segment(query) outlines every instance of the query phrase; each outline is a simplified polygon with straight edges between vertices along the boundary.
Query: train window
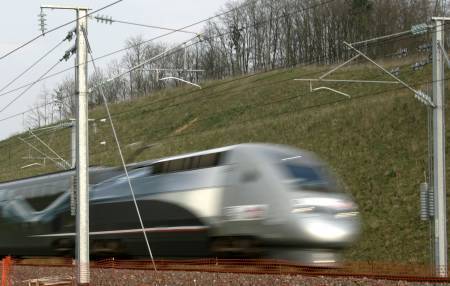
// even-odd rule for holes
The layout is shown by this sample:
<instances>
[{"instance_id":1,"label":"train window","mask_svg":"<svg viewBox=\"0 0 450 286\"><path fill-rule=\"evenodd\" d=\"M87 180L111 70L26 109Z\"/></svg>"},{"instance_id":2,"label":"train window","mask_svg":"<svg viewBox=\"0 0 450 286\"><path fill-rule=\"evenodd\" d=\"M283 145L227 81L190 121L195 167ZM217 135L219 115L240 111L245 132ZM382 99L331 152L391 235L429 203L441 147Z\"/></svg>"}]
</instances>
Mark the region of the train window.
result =
<instances>
[{"instance_id":1,"label":"train window","mask_svg":"<svg viewBox=\"0 0 450 286\"><path fill-rule=\"evenodd\" d=\"M183 159L183 170L186 170L191 169L192 161L193 161L193 157L190 157Z\"/></svg>"},{"instance_id":2,"label":"train window","mask_svg":"<svg viewBox=\"0 0 450 286\"><path fill-rule=\"evenodd\" d=\"M195 157L190 157L191 161L191 163L189 169L195 169L199 168L200 156L193 156Z\"/></svg>"},{"instance_id":3,"label":"train window","mask_svg":"<svg viewBox=\"0 0 450 286\"><path fill-rule=\"evenodd\" d=\"M329 187L331 182L324 176L319 168L314 168L310 166L306 166L294 164L286 163L284 164L287 169L289 174L293 181L301 186L306 187L309 189L320 190L325 190L323 191L329 190L331 191Z\"/></svg>"},{"instance_id":4,"label":"train window","mask_svg":"<svg viewBox=\"0 0 450 286\"><path fill-rule=\"evenodd\" d=\"M192 170L203 168L208 168L217 166L220 164L221 154L223 153L211 153L213 154L208 154L197 156L189 157L167 161L160 162L153 164L153 174L157 174L175 172L183 171Z\"/></svg>"},{"instance_id":5,"label":"train window","mask_svg":"<svg viewBox=\"0 0 450 286\"><path fill-rule=\"evenodd\" d=\"M165 161L167 162L162 162L161 164L162 168L161 172L166 173L168 172L170 165L170 161Z\"/></svg>"},{"instance_id":6,"label":"train window","mask_svg":"<svg viewBox=\"0 0 450 286\"><path fill-rule=\"evenodd\" d=\"M291 175L297 179L298 181L303 182L319 181L320 177L318 173L312 168L304 166L291 164L286 164L287 167Z\"/></svg>"},{"instance_id":7,"label":"train window","mask_svg":"<svg viewBox=\"0 0 450 286\"><path fill-rule=\"evenodd\" d=\"M163 165L162 163L164 162L158 162L160 163L153 164L153 174L157 174L162 173L163 169Z\"/></svg>"},{"instance_id":8,"label":"train window","mask_svg":"<svg viewBox=\"0 0 450 286\"><path fill-rule=\"evenodd\" d=\"M169 165L167 169L167 172L176 172L182 170L183 170L183 160L185 159L176 159L178 160L168 161Z\"/></svg>"},{"instance_id":9,"label":"train window","mask_svg":"<svg viewBox=\"0 0 450 286\"><path fill-rule=\"evenodd\" d=\"M216 166L218 165L219 157L219 153L215 153L213 154L209 154L200 156L200 160L198 168L204 168Z\"/></svg>"}]
</instances>

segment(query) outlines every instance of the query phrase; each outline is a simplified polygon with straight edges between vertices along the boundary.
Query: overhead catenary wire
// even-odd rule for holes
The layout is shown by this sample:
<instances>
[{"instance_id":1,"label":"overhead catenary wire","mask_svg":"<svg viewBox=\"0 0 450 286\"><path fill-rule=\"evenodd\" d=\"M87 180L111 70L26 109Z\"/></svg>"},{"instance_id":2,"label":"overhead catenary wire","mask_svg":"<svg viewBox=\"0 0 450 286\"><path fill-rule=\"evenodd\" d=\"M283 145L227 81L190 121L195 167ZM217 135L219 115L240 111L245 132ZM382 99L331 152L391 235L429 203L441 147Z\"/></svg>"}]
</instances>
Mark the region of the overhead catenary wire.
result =
<instances>
[{"instance_id":1,"label":"overhead catenary wire","mask_svg":"<svg viewBox=\"0 0 450 286\"><path fill-rule=\"evenodd\" d=\"M7 117L7 118L0 119L0 121L8 120L9 119L14 117L19 116L23 114L23 112L20 112L15 115ZM381 41L378 41L380 42L376 43L377 46L386 44L387 41L385 40ZM258 73L254 73L246 76L243 78L252 77L258 75ZM313 62L306 64L309 65L316 63L315 61ZM240 78L239 78L238 79L234 79L231 81L240 80ZM221 84L225 84L228 82L223 82L225 83L221 83ZM389 41L393 40L394 39L389 39ZM163 101L167 100L168 99L163 99ZM141 106L144 107L145 107L145 105ZM403 34L402 37L404 36ZM208 88L210 87L205 87ZM411 36L410 34L409 36ZM44 78L46 78L45 76ZM183 94L182 96L184 96ZM125 112L127 112L126 110ZM153 105L153 102L152 103Z\"/></svg>"},{"instance_id":2,"label":"overhead catenary wire","mask_svg":"<svg viewBox=\"0 0 450 286\"><path fill-rule=\"evenodd\" d=\"M385 41L381 42L381 40L379 44L378 42L377 45L384 44ZM6 120L14 116L11 116L7 118L4 118L4 120ZM22 113L18 113L17 116L24 114L23 113L22 111ZM253 75L249 75L252 76L256 74L251 74ZM389 39L392 40L394 39Z\"/></svg>"},{"instance_id":3,"label":"overhead catenary wire","mask_svg":"<svg viewBox=\"0 0 450 286\"><path fill-rule=\"evenodd\" d=\"M110 82L128 74L129 72L137 69L151 62L156 60L169 53L176 51L180 49L184 49L195 44L203 40L197 40L199 41L194 43L190 42L192 41L199 37L197 34L196 36L191 38L176 46L168 49L167 50L140 63L115 76L110 78L99 84L100 85ZM321 2L320 5L324 5L326 3L332 2L337 0L327 0L329 1ZM314 7L318 6L319 4L311 6L310 7L301 9L302 10L312 9ZM195 24L191 24L191 25L185 27L180 29L185 29ZM225 12L228 13L238 8L236 8ZM139 45L143 44L144 43L139 43ZM200 22L196 22L198 23L202 22L201 20ZM188 45L186 44L191 43ZM209 17L212 18L214 17ZM229 33L228 31L227 34Z\"/></svg>"},{"instance_id":4,"label":"overhead catenary wire","mask_svg":"<svg viewBox=\"0 0 450 286\"><path fill-rule=\"evenodd\" d=\"M171 31L171 32L151 38L151 39L132 45L128 47L124 48L105 54L94 59L97 60L105 58L121 52L125 51L156 40L172 34L178 32L182 31L186 29L199 24L230 13L239 8L242 8L250 4L250 2L246 4L239 7L235 8L205 19L201 20L189 25L184 28L174 29L167 29ZM0 96L2 96L14 92L23 88L27 87L34 83L28 83L12 90L3 93L2 94L0 90ZM71 67L51 75L45 79L62 74L75 68ZM94 11L89 14L92 14L99 11ZM260 1L256 0L254 1ZM334 1L336 0L331 0Z\"/></svg>"},{"instance_id":5,"label":"overhead catenary wire","mask_svg":"<svg viewBox=\"0 0 450 286\"><path fill-rule=\"evenodd\" d=\"M252 74L246 76L242 78L235 78L225 82L221 83L218 85L205 87L205 89L207 89L230 83L241 80L247 78L253 77L258 75L258 74ZM3 121L10 119L11 117L15 117L20 116L24 113L22 112L2 119L0 119L0 122ZM155 103L159 103L163 101L166 101L167 99L162 99L164 100L153 101L149 104L142 106L144 107L148 105L154 105ZM125 113L132 112L136 109L131 109L133 110L129 110L125 111ZM172 106L168 106L168 108L171 108L175 106L170 105ZM259 75L266 73L267 72L263 72L259 74ZM192 100L191 99L188 103L191 101L195 101L196 99ZM174 97L170 97L168 98L170 100ZM318 73L314 72L310 75ZM122 113L119 113L115 115L119 115ZM185 94L181 96L184 96L188 94ZM111 113L112 116L115 113ZM223 92L228 91L227 89ZM178 105L179 104L175 105L178 106ZM196 91L198 90L193 90ZM34 109L29 109L32 110ZM1 145L0 148L2 147Z\"/></svg>"},{"instance_id":6,"label":"overhead catenary wire","mask_svg":"<svg viewBox=\"0 0 450 286\"><path fill-rule=\"evenodd\" d=\"M17 113L17 114L0 119L0 122L3 121L19 116L23 115L24 112L26 112L34 110L34 108L23 112ZM250 74L245 76L241 78L232 79L231 82L234 81L256 76L260 74L258 73L253 73L255 74ZM161 101L169 101L174 97L170 97L159 100ZM125 110L127 111L119 112L119 114L124 113L132 112L134 110ZM144 108L149 104L144 104L146 105L142 105L135 109ZM381 42L376 45L382 45L387 43L384 41ZM154 104L160 102L158 101L154 102L153 100L152 102L148 103L152 105ZM307 63L307 65L311 65L317 63L314 61L310 63ZM226 84L230 81L225 81L227 82L220 83L220 85ZM206 89L216 86L207 86ZM112 114L113 116L118 115L117 112L116 114ZM183 94L180 96L184 96L187 94ZM55 102L51 102L47 104L51 104ZM196 92L195 90L191 92ZM190 92L186 93L189 94Z\"/></svg>"},{"instance_id":7,"label":"overhead catenary wire","mask_svg":"<svg viewBox=\"0 0 450 286\"><path fill-rule=\"evenodd\" d=\"M6 121L13 118L20 116L22 116L27 113L32 111L39 110L44 107L54 105L52 104L59 103L59 100L54 100L43 104L35 106L36 107L30 108L21 112L16 113L2 118L0 118L0 122ZM68 95L67 97L69 97Z\"/></svg>"},{"instance_id":8,"label":"overhead catenary wire","mask_svg":"<svg viewBox=\"0 0 450 286\"><path fill-rule=\"evenodd\" d=\"M214 17L218 16L220 16L229 12L232 11L231 9L230 11L228 11L219 15L217 15ZM318 5L327 4L325 3L318 3L320 4ZM328 1L327 3L332 2L333 1ZM213 17L211 17L207 19L213 18ZM240 6L239 8L241 8ZM232 9L234 10L236 9Z\"/></svg>"},{"instance_id":9,"label":"overhead catenary wire","mask_svg":"<svg viewBox=\"0 0 450 286\"><path fill-rule=\"evenodd\" d=\"M163 109L173 108L173 107L188 103L189 102L194 102L198 99L193 98L195 99L190 99L186 101L184 101L180 103L172 104L174 105L164 106L162 109L165 110ZM119 114L131 112L133 113L136 109L143 107L141 106L137 107L139 108L134 108L130 110L122 111L119 112ZM162 108L156 108L149 111L150 112L158 110L162 110L160 109ZM229 90L225 90L224 92L223 90L223 94L229 94ZM281 81L283 82L285 82L288 80L294 79L294 76L293 78L285 80ZM151 105L154 105L155 101L153 101L152 100ZM210 95L206 98L211 98L211 95ZM173 98L172 96L169 100ZM421 84L420 82L417 84ZM269 84L273 84L275 83L271 83ZM198 91L193 91L196 92Z\"/></svg>"},{"instance_id":10,"label":"overhead catenary wire","mask_svg":"<svg viewBox=\"0 0 450 286\"><path fill-rule=\"evenodd\" d=\"M97 57L95 60L102 59L116 54L130 49L138 47L142 45L156 40L180 31L185 30L194 26L211 20L225 15L232 12L243 8L253 3L249 1L237 7L215 15L180 28L172 31L138 43ZM327 4L337 0L327 0L311 6L295 10L287 15L290 15L319 7L319 6ZM270 18L247 26L241 27L241 29L247 29L270 21L274 19L279 18L286 15L286 14L282 14L274 18ZM33 83L27 83L15 89L6 92L0 93L0 96L2 96L29 86L29 85ZM56 76L71 70L75 67L71 67L53 74L48 77L44 78L45 79ZM209 39L222 37L222 36L233 33L230 31L207 37ZM261 0L254 0L255 3ZM96 11L89 13L91 14L97 12Z\"/></svg>"},{"instance_id":11,"label":"overhead catenary wire","mask_svg":"<svg viewBox=\"0 0 450 286\"><path fill-rule=\"evenodd\" d=\"M109 110L108 101L104 93L102 85L99 86L100 93L103 99L106 112L108 116L111 128L117 147L121 161L127 180L128 184L133 200L140 224L147 248L155 271L157 271L156 264L155 264L153 255L148 238L146 233L144 224L142 219L141 214L139 207L137 203L135 194L128 172L127 168L122 151L121 147L111 115ZM98 72L97 66L96 66L86 33L83 33L88 47L88 52L91 58L93 67L95 72Z\"/></svg>"},{"instance_id":12,"label":"overhead catenary wire","mask_svg":"<svg viewBox=\"0 0 450 286\"><path fill-rule=\"evenodd\" d=\"M22 112L19 112L15 114L4 118L0 118L0 122L4 121L20 116L22 116L24 113L32 111L60 101L56 100L41 105L27 110ZM204 89L208 89L233 82L257 76L266 73L265 71L261 73L257 73L249 74L243 77L238 78L234 78L220 83L219 85L209 86L204 87ZM158 100L154 102L153 101L148 104L152 105L162 101L167 101L172 99L174 97L168 97L161 100ZM307 65L312 65L316 63L316 61L312 61L314 62L307 63ZM69 95L62 98L62 99L71 97L73 95ZM190 93L189 91L187 94L183 94L180 96L184 96ZM147 104L139 107L140 108L147 106ZM130 112L131 112L131 110L129 111L124 111L125 113ZM316 75L316 72L311 73ZM196 93L196 90L192 91ZM112 115L117 115L113 113Z\"/></svg>"},{"instance_id":13,"label":"overhead catenary wire","mask_svg":"<svg viewBox=\"0 0 450 286\"><path fill-rule=\"evenodd\" d=\"M112 114L114 118L117 116L135 112L136 110L145 108L148 106L152 106L158 103L164 102L168 102L172 101L175 97L184 97L189 94L201 92L201 90L194 90L189 92L178 95L173 96L164 98L159 100L152 101L146 104L142 104L134 108L127 110L122 110ZM191 102L196 102L198 98L190 98L181 102L165 106L161 109L162 108L154 108L149 112L158 110L158 111L167 109L184 104ZM220 85L227 84L231 82L249 78L258 75L257 73L255 74L248 75L243 78L232 79L232 80L220 84ZM226 89L219 92L224 95L229 95L230 90ZM209 94L204 98L209 99L213 98L217 95L213 93L214 94ZM204 92L207 89L216 87L218 86L207 86L202 88ZM294 77L283 80L282 82L284 82L295 79L295 75ZM316 74L320 72L317 71L310 74ZM278 76L280 74L274 74L274 76ZM270 84L275 84L271 82Z\"/></svg>"},{"instance_id":14,"label":"overhead catenary wire","mask_svg":"<svg viewBox=\"0 0 450 286\"><path fill-rule=\"evenodd\" d=\"M369 92L363 95L355 96L350 99L340 99L329 102L316 104L299 108L288 112L280 112L273 114L263 114L263 116L260 116L246 120L247 121L241 121L236 125L235 123L233 126L243 125L251 122L275 117L298 112L311 110L319 108L325 108L332 105L349 102L371 96L375 96L392 93L393 91L405 89L405 88L401 86L392 89L376 92ZM200 134L209 130L202 130L200 131L192 132L188 132L165 137L164 138L160 138L155 142L159 142L176 138L178 138L195 134ZM264 105L268 106L277 103L281 103L296 99L299 96L290 96L286 98L277 100L276 102L272 101L266 102ZM110 152L109 148L104 150L105 151L95 152L93 156L103 154L101 153ZM132 139L143 138L142 134L136 136L128 137L125 139ZM422 81L417 84L424 84L434 82L432 81ZM247 107L246 110L251 110L252 108ZM279 82L281 83L286 81L284 80ZM450 79L449 77L445 79ZM172 128L172 126L167 128ZM225 126L224 128L229 128ZM1 148L5 146L0 146Z\"/></svg>"},{"instance_id":15,"label":"overhead catenary wire","mask_svg":"<svg viewBox=\"0 0 450 286\"><path fill-rule=\"evenodd\" d=\"M127 24L128 25L143 27L155 29L184 33L191 34L197 34L197 32L190 31L184 30L174 29L166 27L151 25L146 24L136 23L129 21L119 20L111 18L107 18L100 16L96 15L98 16L93 17L98 20L113 23Z\"/></svg>"},{"instance_id":16,"label":"overhead catenary wire","mask_svg":"<svg viewBox=\"0 0 450 286\"><path fill-rule=\"evenodd\" d=\"M324 103L315 104L299 108L295 108L294 110L288 112L282 111L272 114L260 113L264 115L242 121L244 120L240 120L239 123L234 124L233 127L246 124L255 121L271 118L273 118L287 114L295 113L299 113L303 111L311 110L319 108L324 108L336 104L349 102L371 96L376 96L390 93L396 90L400 90L407 89L404 87L399 87L391 90L376 92L371 92L361 95L350 98L344 98ZM172 135L160 138L154 142L159 142L164 141L169 139L178 138L195 134L197 134L210 131L208 130L195 131ZM298 99L297 95L280 99L276 101L270 101L263 104L257 104L253 105L254 108L276 104L284 103L293 100ZM252 109L252 105L248 105L244 107L247 111ZM213 117L218 116L218 114L215 114L209 117L200 120L207 120ZM132 136L139 138L143 136ZM423 83L428 83L432 81L422 82ZM226 126L222 128L227 128L230 126ZM165 128L173 128L173 126ZM229 111L228 109L223 112Z\"/></svg>"},{"instance_id":17,"label":"overhead catenary wire","mask_svg":"<svg viewBox=\"0 0 450 286\"><path fill-rule=\"evenodd\" d=\"M270 101L266 103L262 104L265 105L270 105L276 103L280 103L298 98L298 96L290 96L290 97L277 100L278 101ZM383 91L375 93L371 93L360 96L355 96L355 99L372 95L376 95L385 93L397 90L401 90L405 87L398 87L400 88L390 89L392 90ZM315 105L311 106L299 108L296 108L296 110L301 111L305 109L308 109L318 107ZM350 99L339 99L339 100L331 102L329 104L333 104L346 101ZM258 107L263 106L259 103L253 105L253 107L257 108ZM247 110L252 109L250 104L244 108ZM425 81L417 83L420 84L428 83L431 81ZM224 110L223 113L225 113L234 108L230 108L232 109ZM207 118L203 119L206 120L211 117L217 116L217 114L214 115ZM324 106L328 105L328 103L323 103L325 104L320 104L320 106L324 105ZM171 126L166 128L162 128L162 129L173 128L173 126ZM283 80L279 82L285 82L288 80ZM273 84L275 83L271 83L269 84ZM170 106L173 107L175 106Z\"/></svg>"},{"instance_id":18,"label":"overhead catenary wire","mask_svg":"<svg viewBox=\"0 0 450 286\"><path fill-rule=\"evenodd\" d=\"M13 93L34 84L34 82L30 82L15 88L2 93L0 93L0 96L2 96ZM54 77L58 75L62 74L66 72L74 69L74 67L70 67L65 69L49 75L41 78L40 81L46 80Z\"/></svg>"},{"instance_id":19,"label":"overhead catenary wire","mask_svg":"<svg viewBox=\"0 0 450 286\"><path fill-rule=\"evenodd\" d=\"M172 108L181 104L185 104L188 102L181 102L183 103L168 106L164 107L164 109L168 108ZM288 80L295 78L294 76L293 78L276 82L275 83L271 82L270 84L274 84L286 82ZM238 79L233 79L230 81L228 81L220 84L226 84L233 81L240 80L243 78L236 78ZM126 111L124 111L125 113L132 112L139 108L134 108ZM149 103L152 105L153 105L158 102L161 102L162 100L157 100L159 101L153 101ZM258 74L252 74L244 77L245 78L251 77L256 75ZM152 111L160 110L160 108L156 108L158 109L153 109ZM208 87L208 86L204 89L214 87L216 86L212 86ZM224 90L223 93L227 93L228 91L229 90ZM195 101L196 99L192 100L189 101ZM124 112L120 112L119 114L123 113ZM318 72L313 72L316 73L320 73ZM172 97L168 99L169 100L172 98ZM141 108L142 108L142 106L138 107ZM417 84L421 84L420 82ZM196 92L195 90L192 92ZM162 99L164 100L168 100L166 99ZM277 74L273 75L276 76ZM210 96L207 97L210 98ZM144 107L146 106L145 104Z\"/></svg>"},{"instance_id":20,"label":"overhead catenary wire","mask_svg":"<svg viewBox=\"0 0 450 286\"><path fill-rule=\"evenodd\" d=\"M74 23L80 19L86 17L88 17L93 14L97 13L101 11L117 4L123 1L124 0L117 0L113 2L93 11L88 13L84 16L65 23L49 30L34 37L18 47L17 47L12 50L1 56L0 55L0 60L4 59L5 58L19 50L27 46L45 35L53 32L71 24Z\"/></svg>"},{"instance_id":21,"label":"overhead catenary wire","mask_svg":"<svg viewBox=\"0 0 450 286\"><path fill-rule=\"evenodd\" d=\"M174 31L154 38L132 46L112 52L96 58L96 60L103 58L128 49L135 47L154 40L159 38L173 33L182 29L181 28ZM325 5L336 0L330 0L325 2L324 2L308 7L301 9L298 11L294 11L289 14L291 14L300 12L305 10L314 8L320 5ZM236 8L233 9L229 10L217 15L195 23L185 27L189 27L195 25L196 23L200 23L211 19L217 17L224 15L238 9ZM34 82L27 84L17 88L0 94L0 96L8 94L29 86L35 83ZM65 72L74 69L72 67L56 73L42 79L42 80L61 74ZM269 19L265 20L242 28L248 28L252 26L259 25L262 23L267 22ZM231 32L216 35L215 37L220 37ZM390 41L403 36L405 35L401 35L390 39ZM245 6L240 6L237 8L242 8ZM279 17L284 15L280 15ZM257 0L254 2L259 1ZM195 43L196 44L199 42Z\"/></svg>"},{"instance_id":22,"label":"overhead catenary wire","mask_svg":"<svg viewBox=\"0 0 450 286\"><path fill-rule=\"evenodd\" d=\"M30 70L34 67L51 53L55 50L66 40L67 40L67 37L62 40L63 41L58 42L55 46L48 51L37 60L33 63L17 76L0 89L0 93L2 92L11 85L15 82Z\"/></svg>"},{"instance_id":23,"label":"overhead catenary wire","mask_svg":"<svg viewBox=\"0 0 450 286\"><path fill-rule=\"evenodd\" d=\"M0 109L0 113L1 113L15 102L21 97L37 83L39 82L41 78L42 78L50 72L58 65L60 64L63 59L63 58L59 60L43 74L35 81L34 81L32 85L28 86L25 90L15 97L8 103L3 107Z\"/></svg>"},{"instance_id":24,"label":"overhead catenary wire","mask_svg":"<svg viewBox=\"0 0 450 286\"><path fill-rule=\"evenodd\" d=\"M372 92L364 94L359 96L355 96L350 99L339 99L334 101L323 103L315 104L299 108L286 112L287 111L282 111L272 114L259 113L263 116L259 116L245 120L241 120L237 123L233 124L233 128L256 121L263 120L271 118L275 118L281 116L294 113L299 113L303 111L313 110L315 109L326 108L332 105L349 102L353 100L358 100L367 97L376 96L386 94L388 94L393 91L405 89L405 87L400 87L395 89L386 91L382 91L374 93ZM175 134L156 139L154 142L154 144L169 140L188 136L201 134L210 131L208 128L203 130L186 132L179 134ZM275 102L271 101L264 104L265 106L274 104L287 102L298 98L298 96L292 96L279 100ZM146 138L145 133L143 133L130 137L126 138L135 140L138 139ZM110 152L109 148L103 151L97 152L92 155L100 155L106 152ZM215 131L216 133L219 129L232 127L230 126L223 126L220 128L216 128ZM201 120L205 120L209 119L209 117L201 119ZM251 110L253 108L247 108L247 110ZM254 107L260 107L260 105ZM172 128L173 126L167 127Z\"/></svg>"},{"instance_id":25,"label":"overhead catenary wire","mask_svg":"<svg viewBox=\"0 0 450 286\"><path fill-rule=\"evenodd\" d=\"M169 101L176 97L183 97L189 94L198 91L193 89L193 91L185 93L171 97L167 97L160 100L152 101L147 104L143 104L138 107L132 110L127 110L111 114L114 116L119 115L123 113L128 113L133 111L136 109L144 108L148 105L153 105L160 102L165 101ZM29 109L3 118L0 118L0 122L2 122L16 117L21 116L25 113L42 108L42 107L54 104L59 102L59 100L55 100ZM238 81L257 76L262 74L260 73L253 73L247 75L243 77L235 78L222 82L217 85L212 85L204 87L202 89L208 89L231 83L231 82ZM305 65L312 65L316 64L316 62L312 62ZM313 75L321 72L314 72L310 74ZM71 97L71 96L66 96L61 99L63 99ZM278 74L275 75L278 76ZM262 72L265 73L267 72Z\"/></svg>"}]
</instances>

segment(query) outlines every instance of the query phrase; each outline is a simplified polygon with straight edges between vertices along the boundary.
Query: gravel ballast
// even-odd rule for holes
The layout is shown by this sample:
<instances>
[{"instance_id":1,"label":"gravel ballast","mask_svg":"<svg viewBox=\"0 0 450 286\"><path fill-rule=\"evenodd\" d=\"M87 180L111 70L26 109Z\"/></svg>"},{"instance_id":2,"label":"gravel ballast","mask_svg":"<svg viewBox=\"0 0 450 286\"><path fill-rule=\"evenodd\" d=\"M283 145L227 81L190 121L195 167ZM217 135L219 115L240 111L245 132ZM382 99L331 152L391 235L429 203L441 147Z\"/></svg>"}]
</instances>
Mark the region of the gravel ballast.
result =
<instances>
[{"instance_id":1,"label":"gravel ballast","mask_svg":"<svg viewBox=\"0 0 450 286\"><path fill-rule=\"evenodd\" d=\"M323 276L313 277L298 275L249 274L221 273L199 272L171 271L161 271L157 272L145 270L107 269L93 268L91 271L91 285L126 285L133 286L156 285L186 285L203 286L214 285L257 285L262 286L266 285L270 286L275 285L336 285L381 285L435 285L432 283L380 280L376 280L365 278L341 277L325 277ZM10 279L13 285L28 285L27 280L31 279L60 276L75 275L75 269L67 267L51 267L19 266L17 265L12 268ZM450 284L438 284L441 285L450 285Z\"/></svg>"}]
</instances>

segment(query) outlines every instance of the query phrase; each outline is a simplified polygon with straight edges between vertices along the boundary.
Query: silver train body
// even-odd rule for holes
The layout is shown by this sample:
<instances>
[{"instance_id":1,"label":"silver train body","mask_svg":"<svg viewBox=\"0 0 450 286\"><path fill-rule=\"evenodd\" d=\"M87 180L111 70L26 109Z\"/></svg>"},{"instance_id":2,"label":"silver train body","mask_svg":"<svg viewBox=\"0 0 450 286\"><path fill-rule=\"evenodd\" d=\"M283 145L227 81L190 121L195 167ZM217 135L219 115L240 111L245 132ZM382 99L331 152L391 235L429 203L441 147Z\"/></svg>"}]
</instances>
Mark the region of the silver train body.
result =
<instances>
[{"instance_id":1,"label":"silver train body","mask_svg":"<svg viewBox=\"0 0 450 286\"><path fill-rule=\"evenodd\" d=\"M242 144L128 165L129 175L153 253L158 257L240 256L286 258L310 264L331 264L336 262L339 250L349 247L357 239L360 229L360 220L356 205L349 196L343 193L323 162L309 152L279 145L265 144ZM75 235L75 218L70 214L74 171L59 173L0 184L0 254L25 255L50 255L73 254ZM90 170L90 226L91 254L145 256L147 252L126 176L117 169L109 168L98 168Z\"/></svg>"}]
</instances>

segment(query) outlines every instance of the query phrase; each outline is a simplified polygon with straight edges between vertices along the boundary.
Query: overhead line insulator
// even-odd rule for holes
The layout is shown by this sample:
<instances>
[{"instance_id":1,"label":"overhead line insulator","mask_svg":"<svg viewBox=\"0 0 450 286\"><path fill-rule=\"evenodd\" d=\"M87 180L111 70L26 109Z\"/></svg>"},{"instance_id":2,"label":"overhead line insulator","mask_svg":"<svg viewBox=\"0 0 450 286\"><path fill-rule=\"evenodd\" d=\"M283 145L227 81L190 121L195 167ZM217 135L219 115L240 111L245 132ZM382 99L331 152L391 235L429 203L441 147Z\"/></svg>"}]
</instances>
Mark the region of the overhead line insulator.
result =
<instances>
[{"instance_id":1,"label":"overhead line insulator","mask_svg":"<svg viewBox=\"0 0 450 286\"><path fill-rule=\"evenodd\" d=\"M40 30L42 33L42 34L46 34L45 33L47 29L46 28L46 21L45 17L46 15L41 9L41 13L38 14L38 18L39 22Z\"/></svg>"},{"instance_id":2,"label":"overhead line insulator","mask_svg":"<svg viewBox=\"0 0 450 286\"><path fill-rule=\"evenodd\" d=\"M423 34L427 32L428 32L429 26L428 24L424 23L420 24L414 25L411 27L411 33L414 35L418 35Z\"/></svg>"}]
</instances>

